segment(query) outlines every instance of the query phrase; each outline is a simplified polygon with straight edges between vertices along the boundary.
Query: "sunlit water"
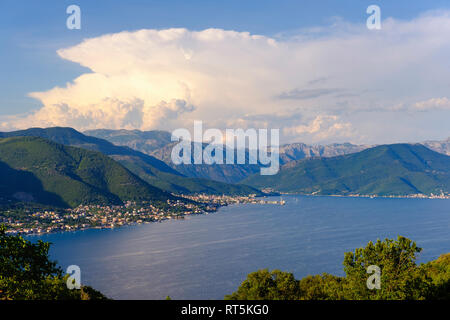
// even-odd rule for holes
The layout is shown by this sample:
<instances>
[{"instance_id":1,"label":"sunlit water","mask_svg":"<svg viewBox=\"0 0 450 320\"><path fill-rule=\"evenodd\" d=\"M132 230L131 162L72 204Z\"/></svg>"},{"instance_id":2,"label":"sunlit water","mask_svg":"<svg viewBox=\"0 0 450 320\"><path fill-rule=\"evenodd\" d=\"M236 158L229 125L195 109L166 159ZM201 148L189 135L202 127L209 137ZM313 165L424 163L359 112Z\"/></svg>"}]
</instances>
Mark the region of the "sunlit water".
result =
<instances>
[{"instance_id":1,"label":"sunlit water","mask_svg":"<svg viewBox=\"0 0 450 320\"><path fill-rule=\"evenodd\" d=\"M28 237L33 240L39 239L52 242L51 256L65 268L72 263L81 267L82 283L90 285L112 298L121 299L164 299L168 294L174 299L223 299L224 295L233 292L245 278L248 273L264 268L292 271L298 279L309 274L330 273L343 276L342 263L345 252L366 245L368 241L386 237L393 238L402 235L414 240L423 248L419 261L424 262L437 258L441 253L450 252L450 200L361 198L285 196L286 205L235 205L222 208L217 213L189 217L184 220L125 227L109 230L90 230Z\"/></svg>"}]
</instances>

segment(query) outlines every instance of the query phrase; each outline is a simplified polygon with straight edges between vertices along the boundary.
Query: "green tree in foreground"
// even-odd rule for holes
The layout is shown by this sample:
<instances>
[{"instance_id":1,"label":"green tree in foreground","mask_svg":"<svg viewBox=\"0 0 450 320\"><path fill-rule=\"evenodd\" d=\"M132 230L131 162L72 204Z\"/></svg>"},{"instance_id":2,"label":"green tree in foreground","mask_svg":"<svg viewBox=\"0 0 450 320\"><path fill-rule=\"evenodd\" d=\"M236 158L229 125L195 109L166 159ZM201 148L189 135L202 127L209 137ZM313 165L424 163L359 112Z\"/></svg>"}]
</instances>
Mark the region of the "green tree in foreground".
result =
<instances>
[{"instance_id":1,"label":"green tree in foreground","mask_svg":"<svg viewBox=\"0 0 450 320\"><path fill-rule=\"evenodd\" d=\"M428 263L423 266L427 275L432 278L432 289L430 293L430 298L435 299L441 299L450 300L450 253L441 255L437 260L432 261Z\"/></svg>"},{"instance_id":2,"label":"green tree in foreground","mask_svg":"<svg viewBox=\"0 0 450 320\"><path fill-rule=\"evenodd\" d=\"M6 227L0 224L0 300L14 300L18 299L23 300L46 300L75 299L79 300L100 299L106 298L99 292L90 287L84 286L79 290L68 290L66 283L68 276L64 276L61 268L57 266L56 262L49 260L49 252L50 244L42 241L35 243L29 241L20 236L11 236L6 234Z\"/></svg>"},{"instance_id":3,"label":"green tree in foreground","mask_svg":"<svg viewBox=\"0 0 450 320\"><path fill-rule=\"evenodd\" d=\"M295 279L293 274L276 270L269 272L267 268L253 273L249 274L247 278L238 289L239 290L226 298L233 300L289 300L296 299L300 292L299 281Z\"/></svg>"},{"instance_id":4,"label":"green tree in foreground","mask_svg":"<svg viewBox=\"0 0 450 320\"><path fill-rule=\"evenodd\" d=\"M405 300L428 299L450 299L450 254L443 255L438 259L425 264L416 265L417 254L423 249L417 247L416 243L406 238L399 236L396 241L390 239L378 240L375 244L371 242L364 248L359 248L352 252L345 253L344 264L345 277L339 277L328 274L309 276L297 281L292 274L278 270L270 271L266 269L251 273L236 291L224 299L235 300L257 300L261 299L270 300L323 300L327 299L336 300L360 299L367 300ZM372 275L367 273L367 268L373 265L377 266L381 269L380 282L380 288L371 290L367 286L367 279Z\"/></svg>"},{"instance_id":5,"label":"green tree in foreground","mask_svg":"<svg viewBox=\"0 0 450 320\"><path fill-rule=\"evenodd\" d=\"M359 248L352 252L346 253L343 264L346 275L345 297L352 299L400 300L425 299L431 286L431 278L427 277L424 269L417 266L416 263L417 254L421 252L421 248L417 247L416 243L406 238L399 236L397 241L386 239L383 241L379 240L374 244L370 241L365 248ZM382 270L381 275L381 285L379 290L369 290L366 283L368 277L367 268L372 265L376 265Z\"/></svg>"}]
</instances>

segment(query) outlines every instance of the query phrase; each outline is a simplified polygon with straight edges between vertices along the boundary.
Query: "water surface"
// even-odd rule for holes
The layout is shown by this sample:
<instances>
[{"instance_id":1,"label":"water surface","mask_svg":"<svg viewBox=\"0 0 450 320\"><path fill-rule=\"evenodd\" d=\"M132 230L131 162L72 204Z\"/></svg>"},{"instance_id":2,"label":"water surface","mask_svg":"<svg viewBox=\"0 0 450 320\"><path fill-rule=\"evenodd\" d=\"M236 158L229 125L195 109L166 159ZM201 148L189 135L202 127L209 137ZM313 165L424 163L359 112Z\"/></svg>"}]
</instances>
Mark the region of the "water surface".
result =
<instances>
[{"instance_id":1,"label":"water surface","mask_svg":"<svg viewBox=\"0 0 450 320\"><path fill-rule=\"evenodd\" d=\"M52 242L51 256L65 268L72 264L80 265L82 275L82 283L90 285L114 299L164 299L168 294L174 299L223 299L224 295L233 292L245 278L247 274L262 268L277 269L293 272L297 278L325 272L343 276L342 263L345 252L366 245L369 240L392 238L402 235L414 240L423 248L419 261L424 262L437 258L441 253L450 252L450 200L430 199L404 199L285 196L286 205L235 205L222 208L217 213L194 216L182 220L125 227L109 230L89 230L29 237Z\"/></svg>"}]
</instances>

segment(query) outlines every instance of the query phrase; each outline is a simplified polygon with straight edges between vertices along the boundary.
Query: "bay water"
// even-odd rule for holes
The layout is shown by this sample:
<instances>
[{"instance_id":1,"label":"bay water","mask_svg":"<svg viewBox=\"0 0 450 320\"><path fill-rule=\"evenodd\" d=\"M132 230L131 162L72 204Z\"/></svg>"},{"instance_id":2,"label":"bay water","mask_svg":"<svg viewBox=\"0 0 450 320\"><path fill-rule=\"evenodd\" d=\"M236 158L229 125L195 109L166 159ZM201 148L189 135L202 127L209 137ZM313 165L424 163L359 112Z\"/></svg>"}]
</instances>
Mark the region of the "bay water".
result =
<instances>
[{"instance_id":1,"label":"bay water","mask_svg":"<svg viewBox=\"0 0 450 320\"><path fill-rule=\"evenodd\" d=\"M450 199L361 198L289 195L281 198L287 202L284 206L271 204L243 204L227 206L212 214L191 216L186 219L100 230L96 229L27 237L34 241L38 239L53 242L50 254L64 269L70 265L78 265L81 269L81 280L83 284L90 285L113 299L163 299L168 295L173 299L220 299L236 290L248 273L265 268L294 272L296 278L325 272L344 276L342 263L345 252L364 246L370 241L387 238L396 239L399 234L415 241L423 250L419 255L419 262L426 262L437 258L440 254L450 252ZM280 200L279 196L267 200Z\"/></svg>"}]
</instances>

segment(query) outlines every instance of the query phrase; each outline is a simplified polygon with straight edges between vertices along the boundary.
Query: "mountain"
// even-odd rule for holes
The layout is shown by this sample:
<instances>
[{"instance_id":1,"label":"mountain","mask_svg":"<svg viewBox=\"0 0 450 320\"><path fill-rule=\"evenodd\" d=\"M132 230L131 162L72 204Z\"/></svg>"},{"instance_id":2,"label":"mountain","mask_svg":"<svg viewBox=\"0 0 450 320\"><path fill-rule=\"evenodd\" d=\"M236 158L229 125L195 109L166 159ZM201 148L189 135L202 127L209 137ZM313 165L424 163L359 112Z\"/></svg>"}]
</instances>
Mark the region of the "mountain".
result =
<instances>
[{"instance_id":1,"label":"mountain","mask_svg":"<svg viewBox=\"0 0 450 320\"><path fill-rule=\"evenodd\" d=\"M277 191L310 194L335 195L349 195L353 194L370 195L398 195L450 193L450 157L431 150L420 144L394 144L377 146L357 153L328 158L313 158L290 162L283 166L277 175L269 176L263 176L256 174L241 182L259 188L271 188Z\"/></svg>"},{"instance_id":2,"label":"mountain","mask_svg":"<svg viewBox=\"0 0 450 320\"><path fill-rule=\"evenodd\" d=\"M355 145L350 143L346 143L338 144L338 143L327 145L309 145L302 143L293 143L280 146L279 150L280 156L280 163L285 164L292 161L300 160L305 158L320 157L332 157L346 154L355 153L361 151L370 147L369 145Z\"/></svg>"},{"instance_id":3,"label":"mountain","mask_svg":"<svg viewBox=\"0 0 450 320\"><path fill-rule=\"evenodd\" d=\"M116 130L99 129L84 132L88 135L108 140L116 145L126 146L154 157L164 162L170 167L188 177L208 179L229 183L236 183L255 173L259 172L261 166L248 164L239 165L229 164L216 164L212 165L202 164L184 164L176 165L172 163L171 158L172 147L178 143L170 141L171 133L163 131ZM348 143L342 144L335 144L324 146L312 146L301 143L295 143L286 145L280 147L280 163L284 164L288 162L310 157L321 156L327 157L357 152L369 146L361 146ZM246 150L246 159L249 159L248 150Z\"/></svg>"},{"instance_id":4,"label":"mountain","mask_svg":"<svg viewBox=\"0 0 450 320\"><path fill-rule=\"evenodd\" d=\"M430 149L440 153L445 154L450 156L450 137L446 139L448 140L440 141L426 141L422 143L425 146Z\"/></svg>"},{"instance_id":5,"label":"mountain","mask_svg":"<svg viewBox=\"0 0 450 320\"><path fill-rule=\"evenodd\" d=\"M237 183L250 175L260 171L260 166L257 164L249 164L249 160L250 156L248 150L244 150L245 156L245 164L194 164L194 156L191 155L191 164L182 164L174 165L171 159L172 147L179 142L174 142L152 152L153 156L161 160L179 172L186 176L207 179L229 183ZM223 158L225 163L227 149L222 147ZM227 150L235 153L235 159L237 159L236 150ZM191 150L194 150L194 143L191 143ZM202 151L207 145L209 144L202 144Z\"/></svg>"},{"instance_id":6,"label":"mountain","mask_svg":"<svg viewBox=\"0 0 450 320\"><path fill-rule=\"evenodd\" d=\"M121 164L129 170L151 185L164 191L181 194L198 193L221 194L239 195L248 194L260 194L259 190L243 185L232 185L220 182L203 179L188 178L163 162L154 157L132 149L125 146L117 146L108 141L98 138L85 135L71 128L55 127L53 128L33 128L25 130L10 132L0 132L0 137L9 137L28 136L41 137L62 144L100 152L107 155Z\"/></svg>"},{"instance_id":7,"label":"mountain","mask_svg":"<svg viewBox=\"0 0 450 320\"><path fill-rule=\"evenodd\" d=\"M212 194L243 195L254 194L261 195L260 191L254 188L241 184L232 184L201 178L192 178L184 176L175 175L168 173L161 172L154 175L150 174L152 168L138 157L112 156L116 161L122 164L130 170L149 183L163 190L165 190L179 194L200 193Z\"/></svg>"},{"instance_id":8,"label":"mountain","mask_svg":"<svg viewBox=\"0 0 450 320\"><path fill-rule=\"evenodd\" d=\"M171 158L172 147L178 143L170 141L171 133L163 131L116 130L99 129L84 132L88 135L108 140L116 145L126 146L154 157L164 162L170 167L188 177L208 179L229 183L237 183L249 176L260 171L260 166L248 164L239 165L229 164L215 165L199 164L184 164L176 165L172 163ZM350 143L312 146L301 143L285 144L280 147L280 163L283 164L293 161L306 158L319 156L324 157L328 157L357 152L369 147L365 145L354 145ZM246 159L250 158L246 149Z\"/></svg>"},{"instance_id":9,"label":"mountain","mask_svg":"<svg viewBox=\"0 0 450 320\"><path fill-rule=\"evenodd\" d=\"M123 129L119 130L101 129L89 130L84 132L86 135L95 137L106 140L116 145L123 146L127 146L133 149L150 155L155 150L163 147L171 143L171 133L164 131L150 131L128 130Z\"/></svg>"},{"instance_id":10,"label":"mountain","mask_svg":"<svg viewBox=\"0 0 450 320\"><path fill-rule=\"evenodd\" d=\"M107 140L115 145L128 147L154 157L162 161L173 169L187 177L206 179L233 184L238 182L250 175L259 171L259 165L241 165L225 164L221 165L193 164L184 164L176 165L172 163L171 156L172 149L178 142L171 142L171 133L164 131L119 130L99 129L97 130L91 130L83 132L87 135Z\"/></svg>"},{"instance_id":11,"label":"mountain","mask_svg":"<svg viewBox=\"0 0 450 320\"><path fill-rule=\"evenodd\" d=\"M100 153L79 148L65 146L46 139L35 137L13 137L0 139L0 197L22 201L32 201L38 203L63 207L72 207L82 204L120 204L124 201L166 200L173 196L151 186L110 158Z\"/></svg>"},{"instance_id":12,"label":"mountain","mask_svg":"<svg viewBox=\"0 0 450 320\"><path fill-rule=\"evenodd\" d=\"M162 131L114 130L95 130L86 132L95 136L102 137L116 144L126 146L141 151L162 161L168 166L188 177L193 177L225 182L230 183L237 183L243 181L248 177L259 173L260 166L246 164L242 165L222 164L224 165L188 164L174 165L171 160L171 152L173 147L176 143L170 141L170 133ZM325 158L357 153L376 146L366 145L357 145L349 143L338 143L326 145L309 145L302 143L293 143L280 146L280 164L284 165L304 159L319 157ZM435 151L443 154L450 155L450 138L444 141L428 141L421 143L428 148ZM246 157L248 160L248 153L246 150Z\"/></svg>"},{"instance_id":13,"label":"mountain","mask_svg":"<svg viewBox=\"0 0 450 320\"><path fill-rule=\"evenodd\" d=\"M50 128L33 128L10 132L0 132L0 138L24 136L31 136L44 138L64 145L72 146L100 152L107 155L111 156L115 155L140 157L153 168L159 171L171 173L176 175L180 175L178 172L171 168L163 162L151 156L146 155L127 147L117 146L112 143L102 139L85 135L72 128L60 127L54 127Z\"/></svg>"}]
</instances>

